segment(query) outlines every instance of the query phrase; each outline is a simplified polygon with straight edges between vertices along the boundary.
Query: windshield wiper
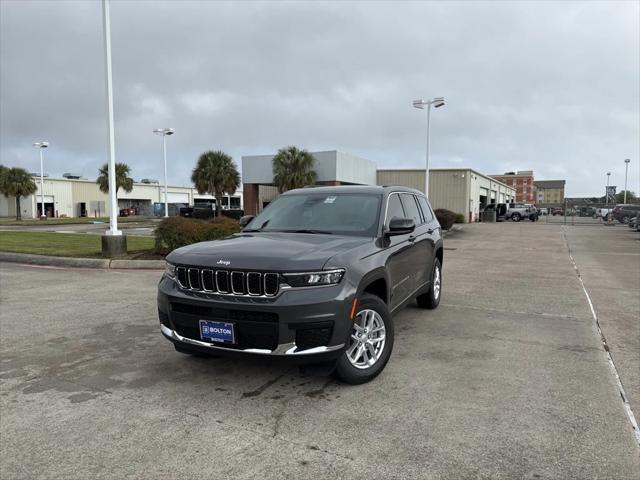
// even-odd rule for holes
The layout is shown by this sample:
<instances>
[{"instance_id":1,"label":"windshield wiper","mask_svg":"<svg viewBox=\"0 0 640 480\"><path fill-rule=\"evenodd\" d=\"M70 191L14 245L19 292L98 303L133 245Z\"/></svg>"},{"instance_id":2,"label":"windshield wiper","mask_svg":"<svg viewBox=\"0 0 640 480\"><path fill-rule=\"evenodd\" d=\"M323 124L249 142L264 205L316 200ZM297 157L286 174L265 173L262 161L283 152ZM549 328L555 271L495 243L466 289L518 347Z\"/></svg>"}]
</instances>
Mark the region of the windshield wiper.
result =
<instances>
[{"instance_id":1,"label":"windshield wiper","mask_svg":"<svg viewBox=\"0 0 640 480\"><path fill-rule=\"evenodd\" d=\"M299 233L318 234L333 234L333 232L323 230L311 229L295 229L290 230L280 230L281 232L290 233Z\"/></svg>"}]
</instances>

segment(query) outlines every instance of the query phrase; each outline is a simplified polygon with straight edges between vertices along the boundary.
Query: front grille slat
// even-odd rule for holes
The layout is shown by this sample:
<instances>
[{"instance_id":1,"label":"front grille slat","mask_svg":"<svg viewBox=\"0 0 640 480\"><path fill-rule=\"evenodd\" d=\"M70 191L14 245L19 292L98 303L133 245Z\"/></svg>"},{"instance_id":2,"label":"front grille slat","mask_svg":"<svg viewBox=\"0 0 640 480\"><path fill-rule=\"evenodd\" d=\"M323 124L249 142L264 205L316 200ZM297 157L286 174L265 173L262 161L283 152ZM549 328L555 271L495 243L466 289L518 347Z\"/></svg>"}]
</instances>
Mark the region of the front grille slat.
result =
<instances>
[{"instance_id":1,"label":"front grille slat","mask_svg":"<svg viewBox=\"0 0 640 480\"><path fill-rule=\"evenodd\" d=\"M234 271L231 274L231 283L232 293L237 294L245 294L245 284L244 279L245 275L244 272Z\"/></svg>"},{"instance_id":2,"label":"front grille slat","mask_svg":"<svg viewBox=\"0 0 640 480\"><path fill-rule=\"evenodd\" d=\"M176 266L176 277L178 285L183 289L228 295L253 296L275 296L279 293L280 277L278 273L268 272L251 272L220 270L183 266Z\"/></svg>"}]
</instances>

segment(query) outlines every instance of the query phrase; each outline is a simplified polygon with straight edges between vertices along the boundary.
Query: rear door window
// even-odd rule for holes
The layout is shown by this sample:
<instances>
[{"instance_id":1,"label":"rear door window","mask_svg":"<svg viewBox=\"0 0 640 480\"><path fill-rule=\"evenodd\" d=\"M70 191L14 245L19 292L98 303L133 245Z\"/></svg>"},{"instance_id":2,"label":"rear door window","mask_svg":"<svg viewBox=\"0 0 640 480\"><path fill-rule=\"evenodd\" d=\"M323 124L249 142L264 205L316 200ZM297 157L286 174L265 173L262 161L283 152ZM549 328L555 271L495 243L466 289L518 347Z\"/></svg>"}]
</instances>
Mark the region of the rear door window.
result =
<instances>
[{"instance_id":1,"label":"rear door window","mask_svg":"<svg viewBox=\"0 0 640 480\"><path fill-rule=\"evenodd\" d=\"M417 196L418 201L420 205L422 212L426 222L429 222L433 220L433 215L431 210L425 197L419 196Z\"/></svg>"}]
</instances>

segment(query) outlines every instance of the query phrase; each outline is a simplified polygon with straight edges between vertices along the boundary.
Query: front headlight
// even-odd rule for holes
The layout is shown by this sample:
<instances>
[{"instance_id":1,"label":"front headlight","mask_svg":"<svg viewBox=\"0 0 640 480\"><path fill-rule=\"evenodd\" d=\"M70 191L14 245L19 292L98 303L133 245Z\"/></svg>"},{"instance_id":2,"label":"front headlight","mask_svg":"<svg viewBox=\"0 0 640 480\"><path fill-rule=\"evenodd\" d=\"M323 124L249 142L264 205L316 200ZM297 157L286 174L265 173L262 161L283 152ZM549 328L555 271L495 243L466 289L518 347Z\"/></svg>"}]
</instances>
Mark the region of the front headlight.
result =
<instances>
[{"instance_id":1,"label":"front headlight","mask_svg":"<svg viewBox=\"0 0 640 480\"><path fill-rule=\"evenodd\" d=\"M165 262L165 274L170 278L175 278L175 265L172 264L168 262Z\"/></svg>"},{"instance_id":2,"label":"front headlight","mask_svg":"<svg viewBox=\"0 0 640 480\"><path fill-rule=\"evenodd\" d=\"M344 276L345 270L343 269L336 269L334 270L313 272L297 273L289 273L283 274L286 283L292 287L304 287L330 285L338 284Z\"/></svg>"}]
</instances>

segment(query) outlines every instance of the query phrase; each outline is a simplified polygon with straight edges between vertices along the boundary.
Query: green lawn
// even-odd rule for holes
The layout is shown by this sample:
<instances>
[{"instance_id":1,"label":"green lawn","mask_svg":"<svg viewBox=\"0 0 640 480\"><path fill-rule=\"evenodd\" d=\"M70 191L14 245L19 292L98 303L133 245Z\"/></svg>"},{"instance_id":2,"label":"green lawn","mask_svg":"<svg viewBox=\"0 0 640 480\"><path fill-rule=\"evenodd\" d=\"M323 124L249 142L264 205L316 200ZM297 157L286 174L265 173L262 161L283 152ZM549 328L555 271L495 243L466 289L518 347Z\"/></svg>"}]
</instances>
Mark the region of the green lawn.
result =
<instances>
[{"instance_id":1,"label":"green lawn","mask_svg":"<svg viewBox=\"0 0 640 480\"><path fill-rule=\"evenodd\" d=\"M26 253L58 256L81 257L101 257L101 236L81 233L26 232L6 231L0 231L0 251L20 253ZM154 237L127 236L128 253L135 253L152 250L154 246Z\"/></svg>"},{"instance_id":2,"label":"green lawn","mask_svg":"<svg viewBox=\"0 0 640 480\"><path fill-rule=\"evenodd\" d=\"M92 223L97 221L108 224L109 222L109 217L100 217L96 218L92 217L56 218L50 218L46 220L33 219L31 218L18 221L13 217L4 217L0 219L0 226L5 225L9 226L48 225L82 224ZM118 223L139 222L150 220L146 217L139 216L137 217L118 217Z\"/></svg>"}]
</instances>

